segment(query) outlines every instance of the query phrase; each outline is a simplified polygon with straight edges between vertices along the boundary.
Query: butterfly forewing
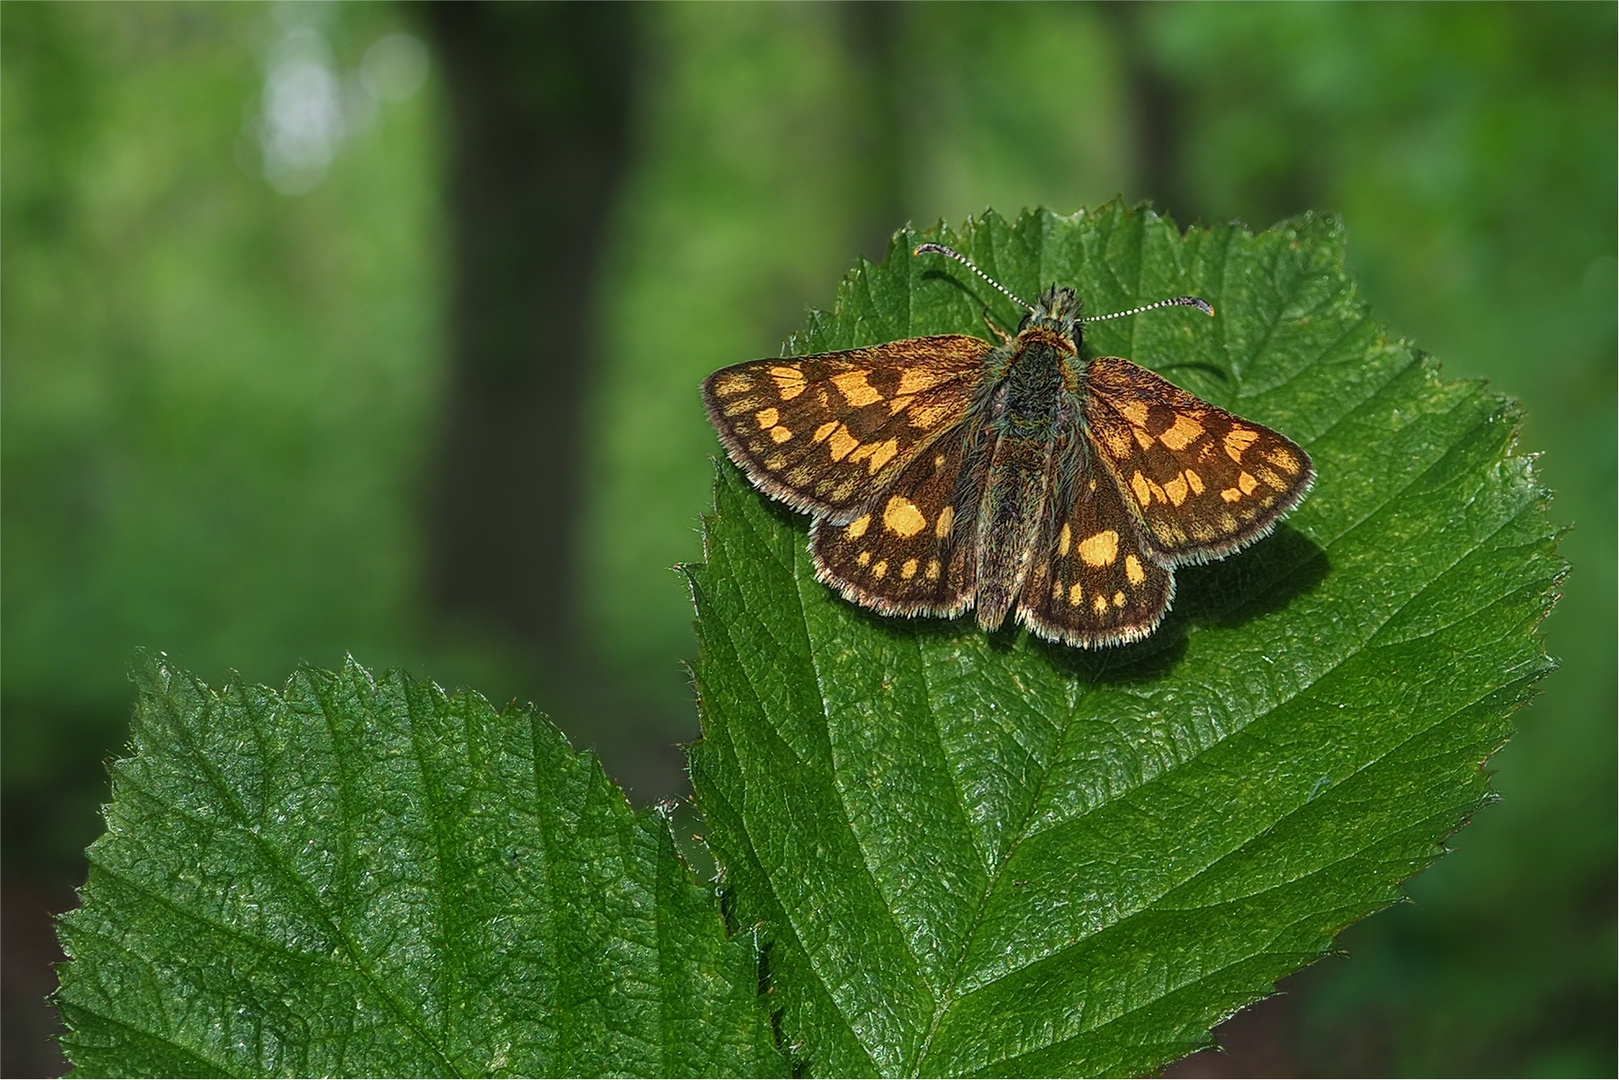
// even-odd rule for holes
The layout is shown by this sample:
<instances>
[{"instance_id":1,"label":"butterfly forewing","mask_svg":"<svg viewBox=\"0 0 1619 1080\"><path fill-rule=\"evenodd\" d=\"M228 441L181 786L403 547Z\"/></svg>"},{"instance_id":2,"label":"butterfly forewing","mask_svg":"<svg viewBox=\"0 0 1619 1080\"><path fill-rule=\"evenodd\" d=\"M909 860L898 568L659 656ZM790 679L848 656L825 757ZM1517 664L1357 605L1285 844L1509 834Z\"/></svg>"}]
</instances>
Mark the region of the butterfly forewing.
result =
<instances>
[{"instance_id":1,"label":"butterfly forewing","mask_svg":"<svg viewBox=\"0 0 1619 1080\"><path fill-rule=\"evenodd\" d=\"M1171 565L1219 558L1266 534L1278 518L1300 502L1315 477L1309 456L1296 444L1269 428L1242 419L1197 398L1142 367L1119 357L1095 358L1087 367L1084 414L1087 431L1108 474L1117 481L1129 512L1142 524L1143 540L1158 559Z\"/></svg>"},{"instance_id":2,"label":"butterfly forewing","mask_svg":"<svg viewBox=\"0 0 1619 1080\"><path fill-rule=\"evenodd\" d=\"M1095 461L1083 460L1070 492L1059 494L1062 512L1048 515L1049 522L1030 567L1018 608L1020 620L1040 636L1087 648L1131 642L1147 636L1158 626L1173 596L1172 573L1154 559L1110 474Z\"/></svg>"},{"instance_id":3,"label":"butterfly forewing","mask_svg":"<svg viewBox=\"0 0 1619 1080\"><path fill-rule=\"evenodd\" d=\"M915 458L873 507L844 525L817 518L811 528L811 550L819 579L837 588L846 598L884 614L955 616L971 606L974 598L976 505L965 508L957 504L971 484L962 484L963 440L955 431Z\"/></svg>"},{"instance_id":4,"label":"butterfly forewing","mask_svg":"<svg viewBox=\"0 0 1619 1080\"><path fill-rule=\"evenodd\" d=\"M702 384L705 406L730 456L757 486L794 507L845 525L868 509L941 434L961 425L991 346L977 337L941 334L841 352L744 363L715 372Z\"/></svg>"}]
</instances>

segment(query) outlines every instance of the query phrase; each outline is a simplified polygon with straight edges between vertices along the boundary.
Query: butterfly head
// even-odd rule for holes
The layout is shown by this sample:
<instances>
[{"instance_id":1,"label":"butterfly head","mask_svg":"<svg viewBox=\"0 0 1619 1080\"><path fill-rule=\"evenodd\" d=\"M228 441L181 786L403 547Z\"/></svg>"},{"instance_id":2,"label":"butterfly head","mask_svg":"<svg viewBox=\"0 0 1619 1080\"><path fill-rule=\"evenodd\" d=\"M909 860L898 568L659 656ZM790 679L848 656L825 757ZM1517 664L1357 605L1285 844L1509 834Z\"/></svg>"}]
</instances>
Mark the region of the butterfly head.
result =
<instances>
[{"instance_id":1,"label":"butterfly head","mask_svg":"<svg viewBox=\"0 0 1619 1080\"><path fill-rule=\"evenodd\" d=\"M1033 329L1044 329L1060 335L1077 349L1080 343L1083 324L1082 303L1072 289L1053 285L1044 291L1030 308L1019 327L1019 333Z\"/></svg>"}]
</instances>

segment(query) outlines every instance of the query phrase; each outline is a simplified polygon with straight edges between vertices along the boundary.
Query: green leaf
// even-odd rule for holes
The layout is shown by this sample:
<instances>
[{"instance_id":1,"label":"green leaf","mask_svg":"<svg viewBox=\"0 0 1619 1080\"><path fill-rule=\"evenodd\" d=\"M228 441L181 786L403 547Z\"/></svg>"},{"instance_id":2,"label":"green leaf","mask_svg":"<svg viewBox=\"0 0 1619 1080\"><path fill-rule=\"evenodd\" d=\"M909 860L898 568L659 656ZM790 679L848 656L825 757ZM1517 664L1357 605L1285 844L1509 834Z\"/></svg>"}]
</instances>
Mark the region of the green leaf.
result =
<instances>
[{"instance_id":1,"label":"green leaf","mask_svg":"<svg viewBox=\"0 0 1619 1080\"><path fill-rule=\"evenodd\" d=\"M1153 213L1114 205L1071 217L1029 212L1012 225L993 215L943 238L1023 297L1054 281L1077 286L1091 311L1113 311L1188 292L1213 301L1216 320L1158 312L1087 328L1090 352L1132 357L1213 402L1286 433L1310 449L1320 474L1312 495L1271 538L1218 564L1181 570L1175 608L1155 636L1135 646L1089 652L1048 645L1012 629L986 637L970 622L876 618L814 581L802 519L757 495L731 466L721 466L703 565L689 569L700 617L703 738L690 752L694 782L738 925L760 925L779 1021L801 1063L817 1074L1143 1075L1208 1043L1211 1027L1326 951L1342 927L1402 897L1400 883L1442 854L1442 840L1488 797L1482 763L1509 735L1508 715L1552 666L1535 636L1563 570L1528 458L1513 455L1516 407L1477 383L1441 381L1436 364L1371 322L1343 269L1343 230L1335 220L1308 216L1257 236L1230 224L1180 233ZM861 265L788 351L800 354L944 332L979 333L986 306L1003 326L1017 325L1017 307L965 273L908 257L919 236L899 233L883 266Z\"/></svg>"},{"instance_id":2,"label":"green leaf","mask_svg":"<svg viewBox=\"0 0 1619 1080\"><path fill-rule=\"evenodd\" d=\"M107 833L92 846L82 907L61 920L67 962L56 1001L69 1028L63 1045L81 1073L116 1075L754 1075L781 1068L760 1000L754 943L726 939L712 891L699 886L677 854L665 819L654 811L635 813L590 756L578 757L543 716L390 674L377 680L350 660L339 674L304 668L282 692L237 684L218 694L161 658L138 659L133 758L116 763Z\"/></svg>"}]
</instances>

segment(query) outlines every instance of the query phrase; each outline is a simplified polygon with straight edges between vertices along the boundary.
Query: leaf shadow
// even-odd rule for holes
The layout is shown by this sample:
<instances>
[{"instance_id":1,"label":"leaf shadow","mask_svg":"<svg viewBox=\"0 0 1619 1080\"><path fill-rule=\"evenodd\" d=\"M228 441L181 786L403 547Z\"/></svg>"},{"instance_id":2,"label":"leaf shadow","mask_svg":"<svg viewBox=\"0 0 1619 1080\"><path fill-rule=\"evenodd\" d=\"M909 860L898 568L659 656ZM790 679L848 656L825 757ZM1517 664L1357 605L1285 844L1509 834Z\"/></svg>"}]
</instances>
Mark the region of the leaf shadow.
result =
<instances>
[{"instance_id":1,"label":"leaf shadow","mask_svg":"<svg viewBox=\"0 0 1619 1080\"><path fill-rule=\"evenodd\" d=\"M1142 683L1157 680L1172 670L1184 657L1193 627L1237 628L1283 608L1315 589L1332 568L1326 550L1285 521L1266 537L1238 553L1209 564L1177 567L1175 602L1156 631L1144 640L1127 645L1088 650L1039 639L1010 616L1000 628L986 635L991 651L1004 656L1027 643L1058 669L1085 681L1103 683ZM840 601L846 615L880 634L922 643L945 644L983 634L970 610L954 618L888 616L852 602ZM806 516L775 500L761 499L774 519L793 526L801 544L806 542Z\"/></svg>"},{"instance_id":2,"label":"leaf shadow","mask_svg":"<svg viewBox=\"0 0 1619 1080\"><path fill-rule=\"evenodd\" d=\"M981 312L981 319L1001 332L1010 335L1016 334L1019 324L1015 321L1009 326L997 319L992 305L987 297L975 291L973 282L967 281L945 269L928 269L919 274L923 280L944 282L952 286Z\"/></svg>"},{"instance_id":3,"label":"leaf shadow","mask_svg":"<svg viewBox=\"0 0 1619 1080\"><path fill-rule=\"evenodd\" d=\"M1179 592L1175 614L1191 625L1237 627L1284 608L1316 588L1332 568L1326 550L1302 532L1284 523L1266 538L1236 556L1205 565L1182 567L1177 572Z\"/></svg>"}]
</instances>

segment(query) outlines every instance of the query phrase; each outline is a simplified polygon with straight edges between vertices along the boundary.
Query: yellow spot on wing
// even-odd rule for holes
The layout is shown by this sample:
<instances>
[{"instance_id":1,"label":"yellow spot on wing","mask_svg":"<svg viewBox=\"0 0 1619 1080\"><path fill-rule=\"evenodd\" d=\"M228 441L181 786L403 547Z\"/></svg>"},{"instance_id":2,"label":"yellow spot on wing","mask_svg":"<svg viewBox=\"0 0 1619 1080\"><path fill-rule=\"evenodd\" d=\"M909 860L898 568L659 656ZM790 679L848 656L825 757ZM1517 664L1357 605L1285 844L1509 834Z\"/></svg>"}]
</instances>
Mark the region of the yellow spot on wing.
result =
<instances>
[{"instance_id":1,"label":"yellow spot on wing","mask_svg":"<svg viewBox=\"0 0 1619 1080\"><path fill-rule=\"evenodd\" d=\"M1185 480L1194 495L1200 495L1205 491L1205 486L1198 473L1188 468L1184 473Z\"/></svg>"},{"instance_id":2,"label":"yellow spot on wing","mask_svg":"<svg viewBox=\"0 0 1619 1080\"><path fill-rule=\"evenodd\" d=\"M1134 553L1126 554L1125 563L1126 576L1131 584L1138 586L1145 580L1146 574L1140 561Z\"/></svg>"},{"instance_id":3,"label":"yellow spot on wing","mask_svg":"<svg viewBox=\"0 0 1619 1080\"><path fill-rule=\"evenodd\" d=\"M1121 591L1116 591L1113 595L1113 606L1121 608L1125 605L1125 594Z\"/></svg>"},{"instance_id":4,"label":"yellow spot on wing","mask_svg":"<svg viewBox=\"0 0 1619 1080\"><path fill-rule=\"evenodd\" d=\"M942 539L948 537L951 531L955 514L953 505L947 505L941 510L935 525L935 534L937 538Z\"/></svg>"},{"instance_id":5,"label":"yellow spot on wing","mask_svg":"<svg viewBox=\"0 0 1619 1080\"><path fill-rule=\"evenodd\" d=\"M1229 503L1239 502L1242 498L1242 493L1235 487L1223 489L1220 493L1222 499ZM1233 521L1233 526L1228 526L1228 528L1235 526Z\"/></svg>"},{"instance_id":6,"label":"yellow spot on wing","mask_svg":"<svg viewBox=\"0 0 1619 1080\"><path fill-rule=\"evenodd\" d=\"M729 396L745 392L753 387L752 379L742 374L730 374L718 378L713 385L714 393L721 396Z\"/></svg>"},{"instance_id":7,"label":"yellow spot on wing","mask_svg":"<svg viewBox=\"0 0 1619 1080\"><path fill-rule=\"evenodd\" d=\"M1275 447L1266 452L1264 456L1269 462L1286 473L1295 474L1299 471L1299 463L1295 455L1284 447Z\"/></svg>"},{"instance_id":8,"label":"yellow spot on wing","mask_svg":"<svg viewBox=\"0 0 1619 1080\"><path fill-rule=\"evenodd\" d=\"M1131 488L1135 496L1138 506L1145 508L1151 504L1151 490L1146 479L1141 472L1137 471L1131 478Z\"/></svg>"},{"instance_id":9,"label":"yellow spot on wing","mask_svg":"<svg viewBox=\"0 0 1619 1080\"><path fill-rule=\"evenodd\" d=\"M1058 539L1058 554L1061 556L1067 556L1071 548L1072 538L1070 524L1066 523L1063 526Z\"/></svg>"},{"instance_id":10,"label":"yellow spot on wing","mask_svg":"<svg viewBox=\"0 0 1619 1080\"><path fill-rule=\"evenodd\" d=\"M769 407L758 411L756 418L759 428L763 430L776 426L780 417L779 410L773 407Z\"/></svg>"},{"instance_id":11,"label":"yellow spot on wing","mask_svg":"<svg viewBox=\"0 0 1619 1080\"><path fill-rule=\"evenodd\" d=\"M1188 488L1183 476L1178 476L1163 485L1163 489L1170 503L1178 508L1186 499L1188 492Z\"/></svg>"},{"instance_id":12,"label":"yellow spot on wing","mask_svg":"<svg viewBox=\"0 0 1619 1080\"><path fill-rule=\"evenodd\" d=\"M921 367L909 367L902 372L897 393L903 395L913 395L930 389L952 378L952 374L944 374Z\"/></svg>"},{"instance_id":13,"label":"yellow spot on wing","mask_svg":"<svg viewBox=\"0 0 1619 1080\"><path fill-rule=\"evenodd\" d=\"M1077 549L1080 559L1088 565L1095 567L1110 565L1117 559L1119 536L1116 530L1103 530L1080 541Z\"/></svg>"},{"instance_id":14,"label":"yellow spot on wing","mask_svg":"<svg viewBox=\"0 0 1619 1080\"><path fill-rule=\"evenodd\" d=\"M871 514L868 513L860 516L846 526L845 532L848 539L853 540L858 539L866 533L871 521Z\"/></svg>"},{"instance_id":15,"label":"yellow spot on wing","mask_svg":"<svg viewBox=\"0 0 1619 1080\"><path fill-rule=\"evenodd\" d=\"M1234 461L1240 463L1245 450L1259 438L1258 433L1248 429L1234 426L1224 437L1223 442L1226 453Z\"/></svg>"},{"instance_id":16,"label":"yellow spot on wing","mask_svg":"<svg viewBox=\"0 0 1619 1080\"><path fill-rule=\"evenodd\" d=\"M1098 594L1094 599L1092 603L1093 609L1097 615L1106 615L1109 606L1107 598L1103 595Z\"/></svg>"},{"instance_id":17,"label":"yellow spot on wing","mask_svg":"<svg viewBox=\"0 0 1619 1080\"><path fill-rule=\"evenodd\" d=\"M873 404L882 400L882 395L871 387L864 372L852 371L834 375L831 380L850 406L858 407Z\"/></svg>"},{"instance_id":18,"label":"yellow spot on wing","mask_svg":"<svg viewBox=\"0 0 1619 1080\"><path fill-rule=\"evenodd\" d=\"M938 559L930 559L925 570L925 576L928 580L933 581L938 579L941 569L940 563Z\"/></svg>"},{"instance_id":19,"label":"yellow spot on wing","mask_svg":"<svg viewBox=\"0 0 1619 1080\"><path fill-rule=\"evenodd\" d=\"M781 400L790 400L803 392L806 388L806 383L802 372L795 368L784 366L773 366L768 370L776 384Z\"/></svg>"},{"instance_id":20,"label":"yellow spot on wing","mask_svg":"<svg viewBox=\"0 0 1619 1080\"><path fill-rule=\"evenodd\" d=\"M1159 441L1172 451L1180 451L1205 433L1203 426L1189 416L1182 414L1178 414L1174 425L1158 436Z\"/></svg>"},{"instance_id":21,"label":"yellow spot on wing","mask_svg":"<svg viewBox=\"0 0 1619 1080\"><path fill-rule=\"evenodd\" d=\"M888 409L891 416L896 415L907 407L914 398L907 396L901 396L893 399L888 403Z\"/></svg>"},{"instance_id":22,"label":"yellow spot on wing","mask_svg":"<svg viewBox=\"0 0 1619 1080\"><path fill-rule=\"evenodd\" d=\"M864 567L870 564L871 558L871 551L861 551L857 558L857 564Z\"/></svg>"},{"instance_id":23,"label":"yellow spot on wing","mask_svg":"<svg viewBox=\"0 0 1619 1080\"><path fill-rule=\"evenodd\" d=\"M1076 582L1070 586L1068 593L1068 603L1073 606L1078 606L1082 600L1083 594L1082 588L1080 582Z\"/></svg>"},{"instance_id":24,"label":"yellow spot on wing","mask_svg":"<svg viewBox=\"0 0 1619 1080\"><path fill-rule=\"evenodd\" d=\"M834 420L821 424L815 431L812 436L813 440L818 443L823 441L840 427L840 422Z\"/></svg>"},{"instance_id":25,"label":"yellow spot on wing","mask_svg":"<svg viewBox=\"0 0 1619 1080\"><path fill-rule=\"evenodd\" d=\"M888 568L888 564L887 560L880 560L873 566L871 571L874 577L880 580L885 576Z\"/></svg>"},{"instance_id":26,"label":"yellow spot on wing","mask_svg":"<svg viewBox=\"0 0 1619 1080\"><path fill-rule=\"evenodd\" d=\"M1130 453L1131 439L1123 431L1116 429L1109 429L1103 436L1108 451L1114 458L1123 459Z\"/></svg>"},{"instance_id":27,"label":"yellow spot on wing","mask_svg":"<svg viewBox=\"0 0 1619 1080\"><path fill-rule=\"evenodd\" d=\"M865 444L850 455L850 461L868 460L868 470L873 475L898 453L897 439L891 439L885 442Z\"/></svg>"},{"instance_id":28,"label":"yellow spot on wing","mask_svg":"<svg viewBox=\"0 0 1619 1080\"><path fill-rule=\"evenodd\" d=\"M1251 495L1258 485L1258 481L1250 474L1245 471L1239 474L1237 483L1243 495Z\"/></svg>"},{"instance_id":29,"label":"yellow spot on wing","mask_svg":"<svg viewBox=\"0 0 1619 1080\"><path fill-rule=\"evenodd\" d=\"M779 444L789 440L793 437L792 431L784 426L780 425L776 425L770 429L769 433L770 437L775 443Z\"/></svg>"},{"instance_id":30,"label":"yellow spot on wing","mask_svg":"<svg viewBox=\"0 0 1619 1080\"><path fill-rule=\"evenodd\" d=\"M1135 427L1131 429L1136 441L1144 451L1154 448L1155 442L1152 436L1148 433L1144 427Z\"/></svg>"},{"instance_id":31,"label":"yellow spot on wing","mask_svg":"<svg viewBox=\"0 0 1619 1080\"><path fill-rule=\"evenodd\" d=\"M1119 411L1133 425L1139 428L1144 428L1148 420L1148 409L1145 403L1138 401L1131 401L1118 406Z\"/></svg>"},{"instance_id":32,"label":"yellow spot on wing","mask_svg":"<svg viewBox=\"0 0 1619 1080\"><path fill-rule=\"evenodd\" d=\"M910 580L915 576L918 569L918 560L914 558L905 561L901 568L901 575L903 579Z\"/></svg>"},{"instance_id":33,"label":"yellow spot on wing","mask_svg":"<svg viewBox=\"0 0 1619 1080\"><path fill-rule=\"evenodd\" d=\"M859 440L849 433L846 426L839 424L837 429L830 436L829 444L831 456L834 461L841 461L859 446Z\"/></svg>"},{"instance_id":34,"label":"yellow spot on wing","mask_svg":"<svg viewBox=\"0 0 1619 1080\"><path fill-rule=\"evenodd\" d=\"M927 524L925 517L914 504L902 495L894 495L888 500L883 513L883 522L886 529L895 534L908 539L920 533Z\"/></svg>"}]
</instances>

